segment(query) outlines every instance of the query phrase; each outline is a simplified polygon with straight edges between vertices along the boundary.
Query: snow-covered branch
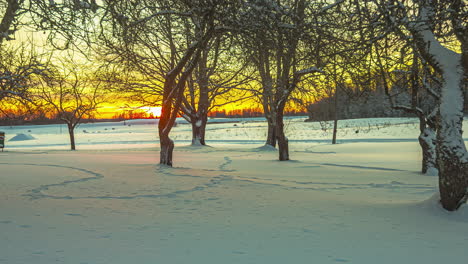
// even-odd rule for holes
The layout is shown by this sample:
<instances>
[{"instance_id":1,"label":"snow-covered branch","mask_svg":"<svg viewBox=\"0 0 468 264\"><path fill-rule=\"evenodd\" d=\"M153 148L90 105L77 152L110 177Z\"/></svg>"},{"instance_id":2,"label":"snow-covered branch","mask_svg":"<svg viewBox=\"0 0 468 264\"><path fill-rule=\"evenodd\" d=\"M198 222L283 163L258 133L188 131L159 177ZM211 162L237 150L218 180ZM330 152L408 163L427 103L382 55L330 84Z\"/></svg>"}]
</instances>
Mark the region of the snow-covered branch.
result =
<instances>
[{"instance_id":1,"label":"snow-covered branch","mask_svg":"<svg viewBox=\"0 0 468 264\"><path fill-rule=\"evenodd\" d=\"M324 13L337 6L345 2L345 0L337 0L337 1L324 7L320 10L320 13Z\"/></svg>"},{"instance_id":2,"label":"snow-covered branch","mask_svg":"<svg viewBox=\"0 0 468 264\"><path fill-rule=\"evenodd\" d=\"M306 75L304 74L319 73L323 73L325 72L321 69L314 66L314 67L307 68L302 70L300 70L294 73L294 75L299 76Z\"/></svg>"},{"instance_id":3,"label":"snow-covered branch","mask_svg":"<svg viewBox=\"0 0 468 264\"><path fill-rule=\"evenodd\" d=\"M135 21L130 24L130 26L135 26L139 24L145 23L152 19L152 18L163 15L173 15L186 16L190 16L193 14L190 12L181 12L173 10L162 10L157 12L156 12L148 16Z\"/></svg>"}]
</instances>

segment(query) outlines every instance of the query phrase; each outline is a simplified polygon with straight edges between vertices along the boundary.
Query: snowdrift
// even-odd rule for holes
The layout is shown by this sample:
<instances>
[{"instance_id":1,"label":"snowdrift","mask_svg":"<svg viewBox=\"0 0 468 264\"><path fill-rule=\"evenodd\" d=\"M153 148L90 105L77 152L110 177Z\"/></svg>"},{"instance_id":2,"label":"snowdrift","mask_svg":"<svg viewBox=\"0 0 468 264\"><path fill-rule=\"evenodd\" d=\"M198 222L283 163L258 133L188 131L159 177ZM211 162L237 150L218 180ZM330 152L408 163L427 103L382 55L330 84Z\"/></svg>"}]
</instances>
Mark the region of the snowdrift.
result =
<instances>
[{"instance_id":1,"label":"snowdrift","mask_svg":"<svg viewBox=\"0 0 468 264\"><path fill-rule=\"evenodd\" d=\"M35 140L36 138L29 134L26 134L20 133L18 134L9 140L10 141L22 141L31 140Z\"/></svg>"}]
</instances>

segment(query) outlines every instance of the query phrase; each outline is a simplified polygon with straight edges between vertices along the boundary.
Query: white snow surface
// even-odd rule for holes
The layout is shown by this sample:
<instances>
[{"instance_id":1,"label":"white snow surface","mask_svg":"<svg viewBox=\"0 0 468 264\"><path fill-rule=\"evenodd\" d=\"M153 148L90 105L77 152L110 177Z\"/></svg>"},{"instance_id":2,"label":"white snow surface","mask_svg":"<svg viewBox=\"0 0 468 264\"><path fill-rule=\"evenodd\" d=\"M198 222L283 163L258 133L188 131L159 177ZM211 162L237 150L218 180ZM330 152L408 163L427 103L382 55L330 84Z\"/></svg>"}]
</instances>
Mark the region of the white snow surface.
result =
<instances>
[{"instance_id":1,"label":"white snow surface","mask_svg":"<svg viewBox=\"0 0 468 264\"><path fill-rule=\"evenodd\" d=\"M145 120L130 120L119 122L80 124L75 130L75 138L77 145L77 149L86 150L152 148L159 146L157 127L158 120L143 119ZM419 135L418 121L414 118L377 118L373 119L361 119L343 120L339 122L338 143L365 142L416 142ZM208 145L226 145L243 148L246 144L254 146L262 146L266 140L267 124L263 117L246 119L240 118L228 118L208 119L206 139ZM65 150L69 149L69 137L66 125L42 125L40 126L0 126L0 131L5 131L7 141L15 135L22 133L30 134L37 139L33 141L7 142L7 148L11 150L41 150L60 149ZM303 122L307 117L286 117L285 122L285 131L290 143L326 144L331 142L333 122ZM177 145L183 146L189 144L192 139L191 126L182 117L177 120L178 125L173 128L170 135Z\"/></svg>"},{"instance_id":2,"label":"white snow surface","mask_svg":"<svg viewBox=\"0 0 468 264\"><path fill-rule=\"evenodd\" d=\"M437 177L428 177L419 173L421 156L418 141L418 120L409 118L364 119L339 121L338 145L330 145L332 129L322 130L320 123L305 123L303 118L288 118L286 129L290 144L291 161L277 162L277 152L263 146L267 125L262 120L240 120L236 123L209 122L207 137L208 147L190 147L191 125L181 123L173 129L172 137L176 143L173 168L158 165L157 125L136 122L84 124L77 128L77 151L68 151L66 128L57 125L18 127L0 127L8 139L18 133L30 130L37 140L33 141L6 142L5 152L0 152L0 263L16 264L83 263L95 264L160 263L229 263L351 263L368 264L405 263L414 264L465 263L468 258L468 204L456 212L445 212L438 203Z\"/></svg>"},{"instance_id":3,"label":"white snow surface","mask_svg":"<svg viewBox=\"0 0 468 264\"><path fill-rule=\"evenodd\" d=\"M31 135L22 133L20 133L15 136L9 139L9 141L19 141L32 140L36 139Z\"/></svg>"}]
</instances>

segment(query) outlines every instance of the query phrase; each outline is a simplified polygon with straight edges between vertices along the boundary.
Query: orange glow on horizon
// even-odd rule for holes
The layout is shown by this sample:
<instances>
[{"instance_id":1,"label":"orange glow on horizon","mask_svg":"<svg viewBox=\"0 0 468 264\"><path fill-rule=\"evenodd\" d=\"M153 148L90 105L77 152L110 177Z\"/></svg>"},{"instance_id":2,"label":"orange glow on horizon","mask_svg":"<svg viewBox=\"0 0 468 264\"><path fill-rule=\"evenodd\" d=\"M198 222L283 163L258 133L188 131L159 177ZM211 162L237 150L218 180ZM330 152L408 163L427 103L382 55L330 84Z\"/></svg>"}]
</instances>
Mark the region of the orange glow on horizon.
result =
<instances>
[{"instance_id":1,"label":"orange glow on horizon","mask_svg":"<svg viewBox=\"0 0 468 264\"><path fill-rule=\"evenodd\" d=\"M120 103L106 103L97 108L96 112L92 113L91 118L100 119L127 119L150 118L160 118L161 114L161 106L146 106L125 104L125 101ZM211 109L208 115L211 117L242 116L263 116L263 110L261 106L252 102L235 103ZM16 109L17 105L5 105L4 111L12 110L10 112L17 113L20 117L22 109ZM290 107L285 111L300 110L300 107ZM55 113L49 112L51 113L46 113L48 118L53 118Z\"/></svg>"}]
</instances>

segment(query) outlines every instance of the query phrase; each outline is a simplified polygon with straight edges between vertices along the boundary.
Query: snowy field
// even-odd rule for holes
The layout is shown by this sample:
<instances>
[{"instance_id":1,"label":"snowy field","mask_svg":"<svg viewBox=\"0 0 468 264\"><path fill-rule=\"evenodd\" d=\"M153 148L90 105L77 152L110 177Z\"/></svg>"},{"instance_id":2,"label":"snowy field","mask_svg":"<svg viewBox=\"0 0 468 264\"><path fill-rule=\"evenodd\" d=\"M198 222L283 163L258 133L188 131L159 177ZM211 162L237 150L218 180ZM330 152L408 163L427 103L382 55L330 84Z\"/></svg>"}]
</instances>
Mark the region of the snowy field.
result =
<instances>
[{"instance_id":1,"label":"snowy field","mask_svg":"<svg viewBox=\"0 0 468 264\"><path fill-rule=\"evenodd\" d=\"M152 148L159 146L156 120L131 120L122 122L108 123L82 124L75 129L77 149L85 150ZM344 120L339 122L339 128L338 139L339 143L366 142L416 142L419 134L417 120L413 118L381 118L377 119L364 119ZM239 144L242 148L247 144L254 146L260 146L265 143L267 129L267 125L263 118L237 119L231 118L219 119L210 119L207 128L207 143L214 146L227 145L234 146ZM66 125L44 125L40 126L0 126L0 130L6 133L6 145L9 150L56 149L69 150L69 137ZM330 142L332 136L333 122L303 122L307 117L290 117L285 119L285 131L291 143L305 143L326 144ZM172 129L171 137L177 145L183 146L191 143L191 127L184 119L178 119L178 126ZM32 136L35 140L12 140L18 133L28 137Z\"/></svg>"},{"instance_id":2,"label":"snowy field","mask_svg":"<svg viewBox=\"0 0 468 264\"><path fill-rule=\"evenodd\" d=\"M468 263L468 206L464 206L456 213L445 212L437 206L437 177L419 174L421 154L417 141L418 127L416 119L406 118L367 119L341 121L337 145L330 145L332 124L304 123L304 116L286 120L286 132L290 140L291 162L277 162L277 152L262 147L266 132L266 123L261 120L212 120L207 129L207 142L211 147L190 147L191 126L180 121L171 136L175 140L174 169L157 165L159 159L156 124L146 124L144 120L116 123L83 124L76 129L77 151L68 151L68 136L64 125L0 127L6 134L6 151L0 154L0 263L15 264L48 264L52 263L89 264L169 264L300 263L413 264ZM18 134L26 134L16 140L11 140Z\"/></svg>"}]
</instances>

